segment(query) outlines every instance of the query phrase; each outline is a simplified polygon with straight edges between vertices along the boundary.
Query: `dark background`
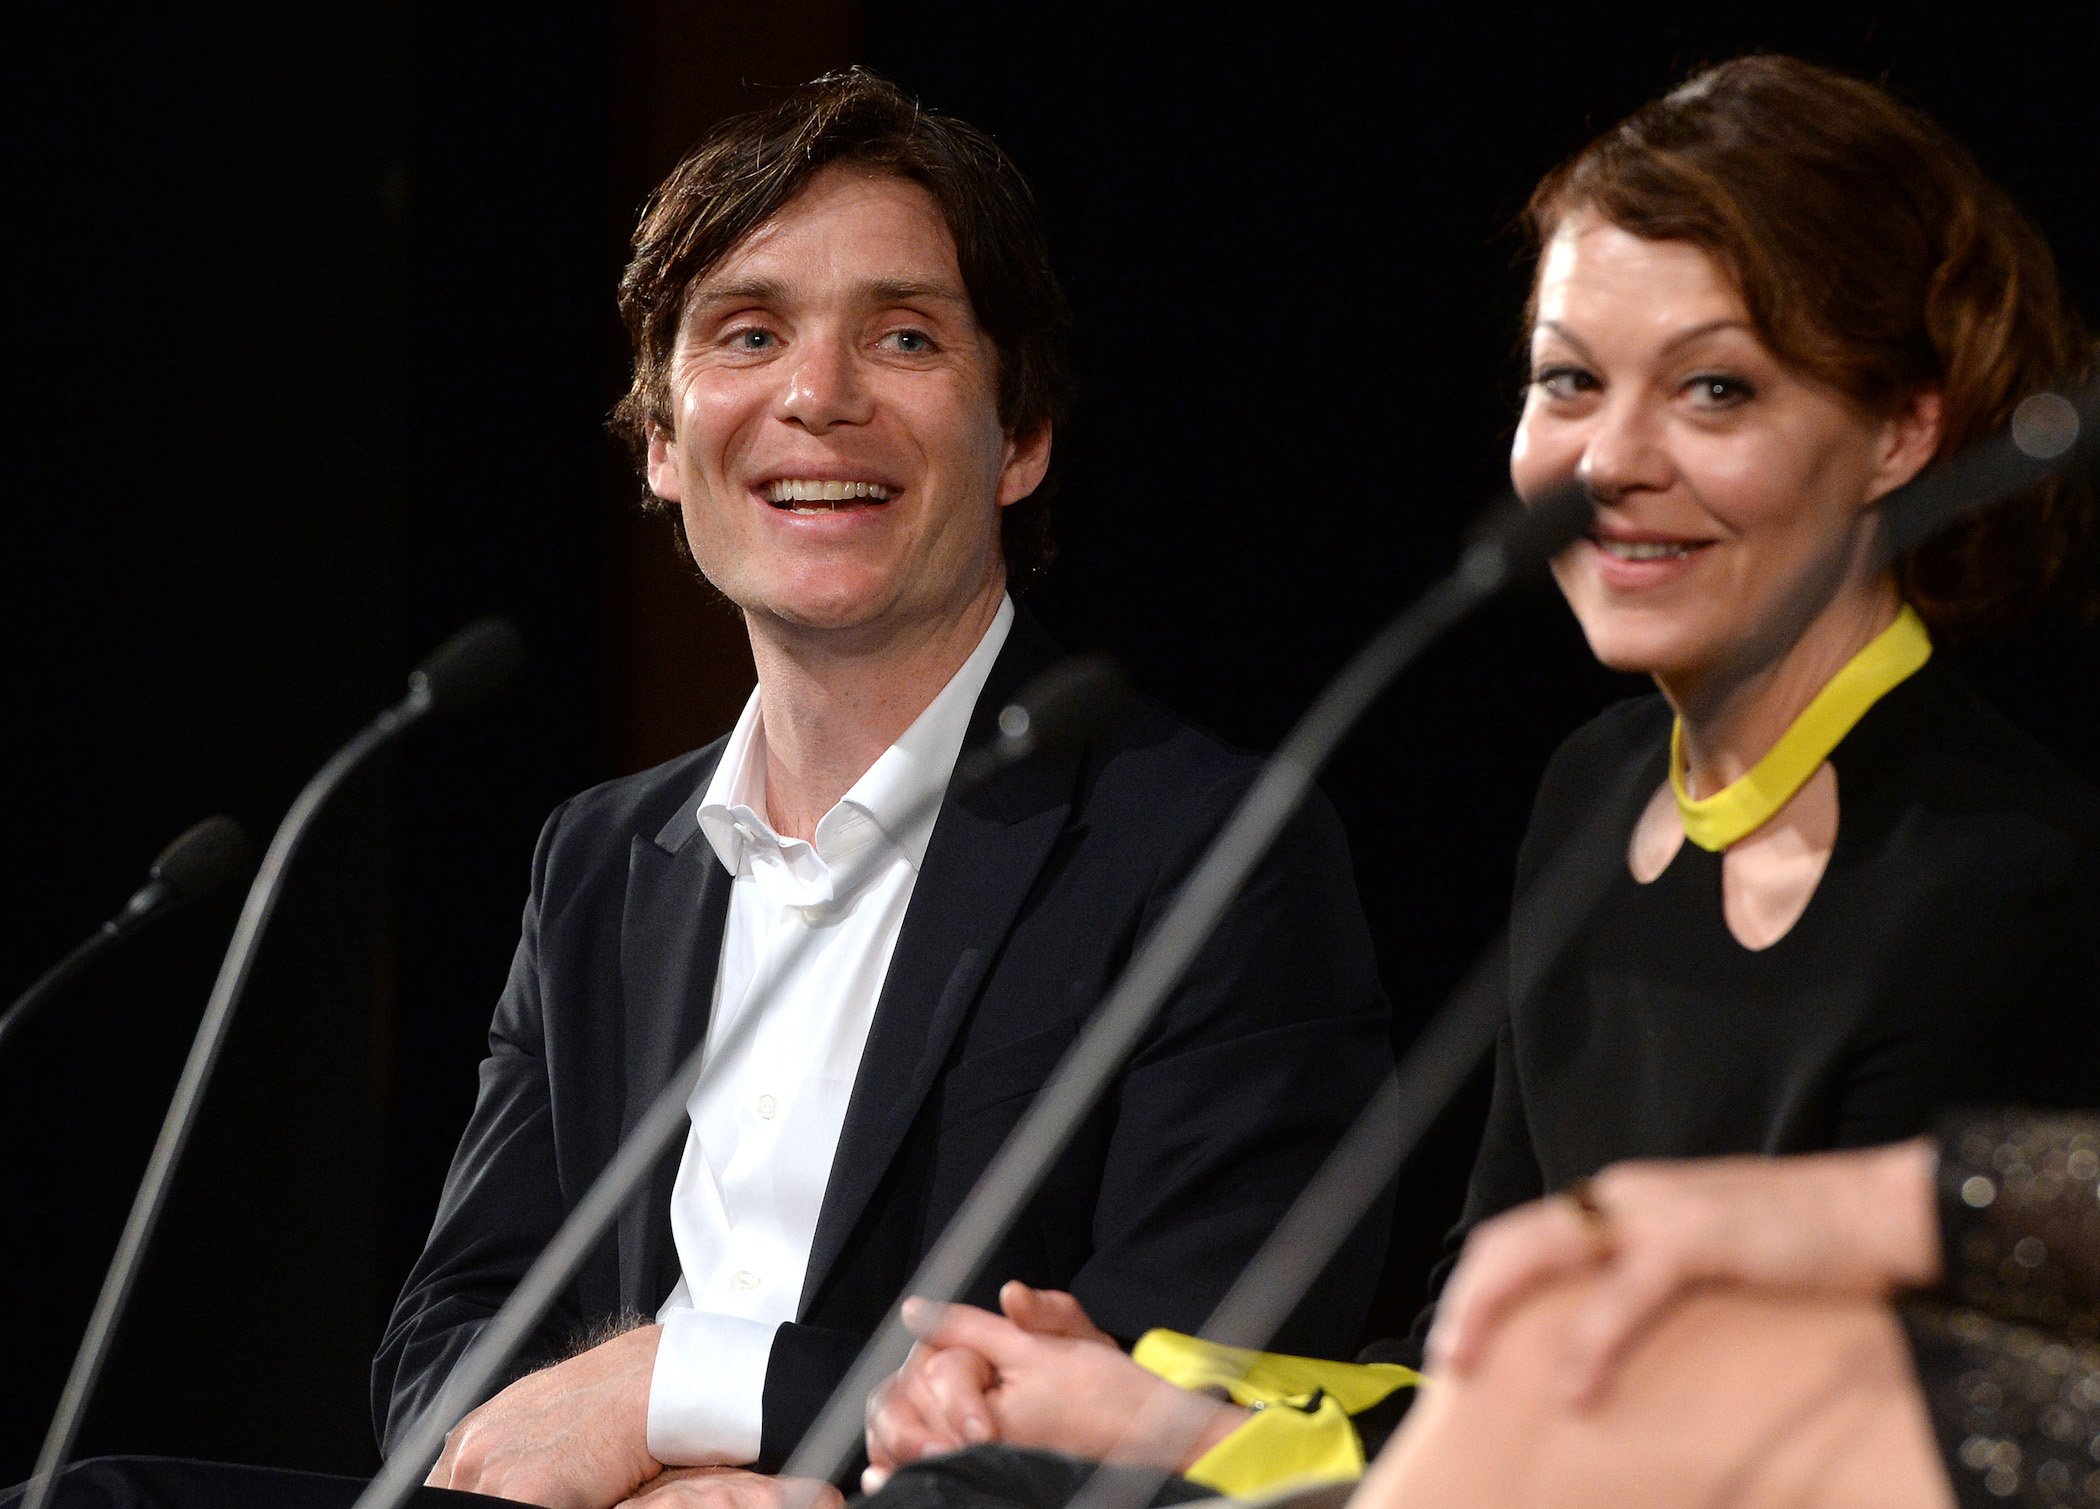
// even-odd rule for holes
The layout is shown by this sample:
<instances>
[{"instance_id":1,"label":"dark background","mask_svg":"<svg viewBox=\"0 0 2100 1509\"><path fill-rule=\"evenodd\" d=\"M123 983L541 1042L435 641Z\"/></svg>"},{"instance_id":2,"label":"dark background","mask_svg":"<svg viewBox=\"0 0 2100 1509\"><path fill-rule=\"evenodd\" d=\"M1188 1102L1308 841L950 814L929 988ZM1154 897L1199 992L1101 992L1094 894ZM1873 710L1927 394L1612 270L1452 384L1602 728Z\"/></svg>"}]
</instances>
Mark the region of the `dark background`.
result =
<instances>
[{"instance_id":1,"label":"dark background","mask_svg":"<svg viewBox=\"0 0 2100 1509\"><path fill-rule=\"evenodd\" d=\"M750 676L735 623L686 577L600 426L624 376L612 291L637 203L709 121L822 69L860 59L996 133L1036 182L1077 311L1084 405L1061 450L1063 560L1032 601L1069 645L1112 650L1142 686L1246 746L1269 748L1344 654L1451 560L1475 506L1501 484L1524 272L1511 220L1545 167L1698 63L1767 45L1881 76L1950 123L2045 226L2084 308L2100 308L2100 116L2079 9L1996 8L1968 16L1830 3L1796 17L1764 7L1679 13L1487 6L1363 22L1353 8L1297 6L1265 25L955 4L420 6L349 0L262 12L221 2L120 15L34 4L10 25L7 337L15 361L5 454L8 898L0 913L0 993L11 995L119 904L169 836L216 809L266 835L312 768L388 699L428 646L478 613L511 615L533 648L525 691L488 715L431 728L360 776L309 836L81 1445L351 1470L372 1464L363 1370L472 1098L473 1062L507 964L537 822L563 794L710 738L730 721ZM0 1483L26 1474L232 924L230 899L163 926L11 1045L0 1068ZM1389 698L1330 773L1405 1034L1495 929L1532 782L1553 744L1604 701L1636 689L1593 668L1559 605L1541 592L1467 629ZM2095 634L2061 624L1969 659L1989 695L2083 769L2100 773ZM1449 1121L1406 1182L1407 1267L1421 1262L1453 1208L1477 1102Z\"/></svg>"}]
</instances>

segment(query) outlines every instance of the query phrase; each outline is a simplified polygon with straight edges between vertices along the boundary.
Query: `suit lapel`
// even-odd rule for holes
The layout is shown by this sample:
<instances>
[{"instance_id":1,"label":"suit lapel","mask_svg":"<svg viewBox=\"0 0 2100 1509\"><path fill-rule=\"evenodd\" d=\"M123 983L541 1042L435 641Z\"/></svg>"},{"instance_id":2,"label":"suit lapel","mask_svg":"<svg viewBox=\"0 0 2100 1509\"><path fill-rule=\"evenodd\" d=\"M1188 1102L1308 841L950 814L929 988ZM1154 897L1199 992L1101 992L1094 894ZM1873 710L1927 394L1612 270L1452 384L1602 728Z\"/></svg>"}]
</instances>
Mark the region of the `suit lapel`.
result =
<instances>
[{"instance_id":1,"label":"suit lapel","mask_svg":"<svg viewBox=\"0 0 2100 1509\"><path fill-rule=\"evenodd\" d=\"M699 830L691 802L654 837L637 836L632 840L628 890L621 935L625 1074L620 1130L623 1137L707 1032L732 880ZM679 1266L668 1220L683 1139L660 1160L643 1191L628 1203L620 1219L619 1261L622 1294L638 1308L653 1312L678 1280Z\"/></svg>"},{"instance_id":2,"label":"suit lapel","mask_svg":"<svg viewBox=\"0 0 2100 1509\"><path fill-rule=\"evenodd\" d=\"M886 976L855 1082L823 1200L801 1297L801 1313L807 1314L920 1109L991 963L1068 818L1079 755L1068 751L1023 762L969 795L943 803ZM964 748L974 747L995 732L997 713L1026 681L1055 660L1059 652L1040 627L1020 613L975 709Z\"/></svg>"}]
</instances>

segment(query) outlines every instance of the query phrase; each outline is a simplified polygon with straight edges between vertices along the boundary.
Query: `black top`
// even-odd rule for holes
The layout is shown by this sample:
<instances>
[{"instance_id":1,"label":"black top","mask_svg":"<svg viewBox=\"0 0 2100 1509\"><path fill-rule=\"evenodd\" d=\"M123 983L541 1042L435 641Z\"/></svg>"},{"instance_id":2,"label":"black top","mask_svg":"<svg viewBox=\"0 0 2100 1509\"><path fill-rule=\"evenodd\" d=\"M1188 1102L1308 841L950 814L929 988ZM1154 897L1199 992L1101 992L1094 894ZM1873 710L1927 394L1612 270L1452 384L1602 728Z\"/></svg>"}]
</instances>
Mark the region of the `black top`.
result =
<instances>
[{"instance_id":1,"label":"black top","mask_svg":"<svg viewBox=\"0 0 2100 1509\"><path fill-rule=\"evenodd\" d=\"M1828 868L1797 924L1768 949L1749 950L1728 931L1721 905L1721 857L1687 841L1652 884L1633 880L1625 856L1636 820L1665 777L1671 713L1659 696L1619 704L1571 737L1548 767L1521 855L1511 936L1511 1016L1500 1037L1490 1118L1467 1198L1466 1225L1626 1158L1781 1153L1887 1142L1924 1131L1939 1106L1990 1101L2055 1106L2100 1103L2100 1011L2091 974L2100 937L2100 798L1933 661L1876 703L1834 752L1840 822Z\"/></svg>"}]
</instances>

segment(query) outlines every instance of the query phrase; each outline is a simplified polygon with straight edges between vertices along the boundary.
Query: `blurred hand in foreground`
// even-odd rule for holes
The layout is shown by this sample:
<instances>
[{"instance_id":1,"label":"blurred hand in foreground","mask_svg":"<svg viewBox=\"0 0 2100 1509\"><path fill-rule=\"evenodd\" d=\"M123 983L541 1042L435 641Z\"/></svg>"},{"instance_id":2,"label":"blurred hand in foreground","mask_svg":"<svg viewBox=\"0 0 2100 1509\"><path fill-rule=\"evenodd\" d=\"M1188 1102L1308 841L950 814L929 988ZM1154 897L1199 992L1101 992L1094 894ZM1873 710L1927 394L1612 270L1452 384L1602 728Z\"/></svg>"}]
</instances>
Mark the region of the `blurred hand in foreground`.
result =
<instances>
[{"instance_id":1,"label":"blurred hand in foreground","mask_svg":"<svg viewBox=\"0 0 2100 1509\"><path fill-rule=\"evenodd\" d=\"M1573 1321L1562 1369L1569 1398L1587 1404L1600 1396L1625 1349L1682 1294L1701 1285L1730 1284L1779 1293L1874 1298L1937 1281L1940 1265L1934 1194L1935 1152L1922 1140L1882 1148L1780 1159L1736 1158L1616 1164L1570 1191L1513 1209L1474 1228L1439 1305L1426 1352L1431 1373L1464 1374L1479 1359L1498 1326L1523 1300L1560 1278L1594 1270L1600 1278Z\"/></svg>"}]
</instances>

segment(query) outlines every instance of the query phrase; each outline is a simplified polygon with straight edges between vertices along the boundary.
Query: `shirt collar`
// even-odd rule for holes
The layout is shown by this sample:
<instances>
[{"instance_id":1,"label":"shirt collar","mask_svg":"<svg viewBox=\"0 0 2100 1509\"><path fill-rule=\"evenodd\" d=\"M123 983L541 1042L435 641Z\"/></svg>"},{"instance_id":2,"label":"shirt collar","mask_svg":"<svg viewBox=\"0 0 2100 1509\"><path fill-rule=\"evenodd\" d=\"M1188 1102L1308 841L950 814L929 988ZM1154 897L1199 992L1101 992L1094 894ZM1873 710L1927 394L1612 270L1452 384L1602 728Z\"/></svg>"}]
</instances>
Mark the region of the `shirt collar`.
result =
<instances>
[{"instance_id":1,"label":"shirt collar","mask_svg":"<svg viewBox=\"0 0 2100 1509\"><path fill-rule=\"evenodd\" d=\"M816 826L816 849L825 860L834 863L879 837L893 844L916 870L921 866L939 810L930 799L946 788L958 758L973 711L1011 627L1015 611L1010 597L1005 597L974 651L909 727L853 785ZM796 841L781 838L765 818L764 734L759 693L755 688L729 737L699 804L698 824L722 864L733 874L740 872L747 846L758 843L784 849ZM913 808L923 801L924 809L912 822Z\"/></svg>"}]
</instances>

